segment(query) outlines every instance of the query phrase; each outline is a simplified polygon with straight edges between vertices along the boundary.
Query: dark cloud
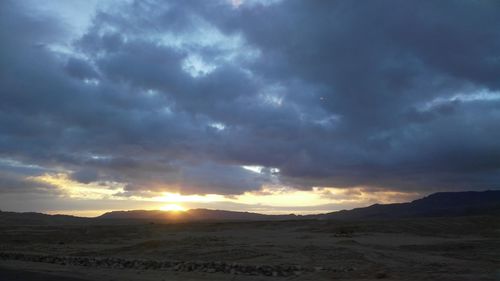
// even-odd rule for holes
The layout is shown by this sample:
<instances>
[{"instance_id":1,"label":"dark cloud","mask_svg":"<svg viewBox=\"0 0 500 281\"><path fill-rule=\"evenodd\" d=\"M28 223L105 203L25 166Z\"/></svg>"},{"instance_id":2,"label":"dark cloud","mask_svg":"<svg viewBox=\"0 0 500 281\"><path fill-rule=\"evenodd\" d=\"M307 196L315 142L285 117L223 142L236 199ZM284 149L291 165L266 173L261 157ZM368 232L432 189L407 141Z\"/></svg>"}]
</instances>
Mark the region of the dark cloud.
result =
<instances>
[{"instance_id":1,"label":"dark cloud","mask_svg":"<svg viewBox=\"0 0 500 281\"><path fill-rule=\"evenodd\" d=\"M75 58L71 58L67 60L66 69L68 73L68 74L76 78L81 79L93 79L98 78L98 75L91 65L84 60Z\"/></svg>"},{"instance_id":2,"label":"dark cloud","mask_svg":"<svg viewBox=\"0 0 500 281\"><path fill-rule=\"evenodd\" d=\"M494 1L456 1L452 2L408 1L374 1L367 3L328 1L293 1L255 2L233 7L226 2L202 1L165 2L161 1L136 1L97 12L86 32L75 40L57 19L40 15L14 1L3 1L0 13L0 39L3 43L0 59L0 157L48 169L63 168L74 180L84 183L114 181L126 185L124 197L142 192L177 191L184 193L240 194L267 185L282 184L303 189L319 186L351 187L362 186L401 190L427 191L431 190L499 188L500 173L500 79L500 5ZM242 165L262 166L280 172L257 173L242 169ZM12 186L11 175L2 174L3 185Z\"/></svg>"}]
</instances>

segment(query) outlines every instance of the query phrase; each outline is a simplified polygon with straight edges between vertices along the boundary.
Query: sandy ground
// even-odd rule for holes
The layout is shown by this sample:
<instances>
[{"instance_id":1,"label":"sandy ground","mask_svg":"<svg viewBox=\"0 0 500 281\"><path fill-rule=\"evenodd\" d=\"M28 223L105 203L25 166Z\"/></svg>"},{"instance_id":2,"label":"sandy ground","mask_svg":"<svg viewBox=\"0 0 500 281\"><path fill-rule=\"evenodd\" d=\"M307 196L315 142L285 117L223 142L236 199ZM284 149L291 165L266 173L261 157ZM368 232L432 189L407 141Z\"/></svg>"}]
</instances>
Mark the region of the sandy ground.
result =
<instances>
[{"instance_id":1,"label":"sandy ground","mask_svg":"<svg viewBox=\"0 0 500 281\"><path fill-rule=\"evenodd\" d=\"M0 260L0 281L41 281L45 280L64 281L80 281L66 278L75 278L87 280L247 280L451 280L500 280L500 218L490 217L469 217L465 218L445 218L360 222L314 221L217 223L158 224L59 226L0 226L0 252L24 254L98 258L117 257L128 260L134 260L223 262L257 266L268 265L298 265L309 270L296 275L280 277L258 275L254 276L232 273L192 271L175 271L170 269L105 268L97 266L66 265L8 259ZM35 272L39 275L25 272Z\"/></svg>"}]
</instances>

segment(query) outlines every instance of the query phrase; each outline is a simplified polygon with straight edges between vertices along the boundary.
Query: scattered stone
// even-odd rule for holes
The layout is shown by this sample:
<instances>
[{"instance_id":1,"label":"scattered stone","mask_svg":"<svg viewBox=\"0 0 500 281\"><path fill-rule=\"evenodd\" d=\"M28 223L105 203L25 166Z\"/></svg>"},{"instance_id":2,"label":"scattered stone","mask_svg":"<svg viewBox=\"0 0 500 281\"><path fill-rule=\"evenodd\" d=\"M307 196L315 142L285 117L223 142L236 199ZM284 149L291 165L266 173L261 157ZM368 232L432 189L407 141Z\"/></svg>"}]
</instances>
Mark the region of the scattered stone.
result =
<instances>
[{"instance_id":1,"label":"scattered stone","mask_svg":"<svg viewBox=\"0 0 500 281\"><path fill-rule=\"evenodd\" d=\"M134 259L130 260L120 258L108 257L67 256L56 256L29 254L6 252L0 252L0 260L17 260L65 265L71 265L91 267L127 269L135 269L140 271L145 270L170 270L178 272L191 272L196 271L210 273L221 273L237 275L246 275L261 276L280 277L297 276L307 272L315 272L326 271L337 272L343 269L326 268L321 266L311 267L306 267L299 265L282 264L274 265L247 265L236 263L228 263L220 261L213 262L199 261L163 261ZM350 271L355 270L352 268L344 268L343 271Z\"/></svg>"}]
</instances>

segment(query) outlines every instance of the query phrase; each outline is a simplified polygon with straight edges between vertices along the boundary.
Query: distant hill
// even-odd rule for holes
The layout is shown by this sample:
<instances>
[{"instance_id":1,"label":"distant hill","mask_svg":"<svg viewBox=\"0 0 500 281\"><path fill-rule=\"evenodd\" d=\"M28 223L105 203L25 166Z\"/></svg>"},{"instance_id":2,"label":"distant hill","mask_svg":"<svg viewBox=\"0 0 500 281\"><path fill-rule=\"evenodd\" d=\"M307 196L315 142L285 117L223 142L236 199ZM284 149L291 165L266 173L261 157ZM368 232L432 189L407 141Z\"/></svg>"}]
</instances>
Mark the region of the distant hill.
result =
<instances>
[{"instance_id":1,"label":"distant hill","mask_svg":"<svg viewBox=\"0 0 500 281\"><path fill-rule=\"evenodd\" d=\"M0 225L50 225L73 224L116 224L131 223L158 222L226 221L266 221L316 219L323 220L372 220L429 217L447 217L481 215L500 215L500 190L496 191L470 192L445 192L435 193L423 198L406 203L386 204L377 204L367 207L314 215L269 215L247 212L240 212L220 210L200 209L193 209L183 212L151 210L111 211L95 218L84 218L62 215L49 215L38 213L28 213L0 212Z\"/></svg>"},{"instance_id":2,"label":"distant hill","mask_svg":"<svg viewBox=\"0 0 500 281\"><path fill-rule=\"evenodd\" d=\"M247 221L314 219L364 220L375 219L391 219L404 218L427 217L467 216L474 215L500 215L500 191L492 191L474 192L445 192L435 193L423 198L407 203L385 204L377 204L367 207L333 212L324 214L298 216L296 215L267 215L255 213L202 209L192 209L181 213L158 211L145 211L141 210L127 211L121 211L109 212L97 218L102 219L141 219L175 221L214 221L218 220Z\"/></svg>"},{"instance_id":3,"label":"distant hill","mask_svg":"<svg viewBox=\"0 0 500 281\"><path fill-rule=\"evenodd\" d=\"M177 221L252 221L275 220L287 220L300 218L302 216L290 215L267 215L255 213L205 209L192 209L182 212L163 211L155 210L143 210L121 211L108 212L96 218L99 219L139 219Z\"/></svg>"},{"instance_id":4,"label":"distant hill","mask_svg":"<svg viewBox=\"0 0 500 281\"><path fill-rule=\"evenodd\" d=\"M423 198L406 203L386 204L376 204L368 207L345 210L325 214L313 215L313 217L321 219L330 219L353 220L408 218L423 217L444 217L459 216L482 215L500 215L500 191L469 192L443 192L435 193Z\"/></svg>"},{"instance_id":5,"label":"distant hill","mask_svg":"<svg viewBox=\"0 0 500 281\"><path fill-rule=\"evenodd\" d=\"M0 211L0 225L57 225L76 224L89 223L93 219L72 216L66 215L49 215L40 213L32 212L16 213L18 212L6 212Z\"/></svg>"}]
</instances>

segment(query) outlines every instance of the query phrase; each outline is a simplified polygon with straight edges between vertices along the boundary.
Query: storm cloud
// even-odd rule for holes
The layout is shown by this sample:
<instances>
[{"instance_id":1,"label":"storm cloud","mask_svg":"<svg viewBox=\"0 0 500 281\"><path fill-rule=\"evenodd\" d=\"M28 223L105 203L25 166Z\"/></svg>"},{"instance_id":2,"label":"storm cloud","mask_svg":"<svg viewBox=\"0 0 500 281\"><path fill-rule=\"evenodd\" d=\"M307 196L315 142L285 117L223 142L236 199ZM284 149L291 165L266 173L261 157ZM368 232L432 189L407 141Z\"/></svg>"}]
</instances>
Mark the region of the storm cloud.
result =
<instances>
[{"instance_id":1,"label":"storm cloud","mask_svg":"<svg viewBox=\"0 0 500 281\"><path fill-rule=\"evenodd\" d=\"M284 186L305 190L315 187L362 187L401 191L466 190L500 188L500 7L497 1L267 1L243 1L238 5L225 1L150 1L113 2L95 7L88 24L77 31L62 17L38 10L32 2L4 1L0 2L0 156L3 160L0 176L0 192L13 192L17 181L19 192L52 188L32 184L27 178L56 171L67 173L73 180L83 183L113 182L123 184L124 190L119 196L172 191L188 194L210 194L235 195L259 190L264 186ZM28 170L15 168L22 164L39 168ZM260 167L258 172L243 166Z\"/></svg>"}]
</instances>

